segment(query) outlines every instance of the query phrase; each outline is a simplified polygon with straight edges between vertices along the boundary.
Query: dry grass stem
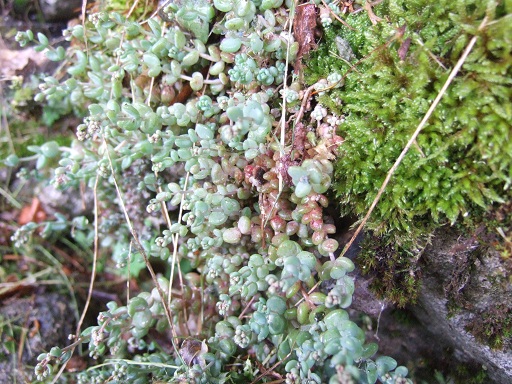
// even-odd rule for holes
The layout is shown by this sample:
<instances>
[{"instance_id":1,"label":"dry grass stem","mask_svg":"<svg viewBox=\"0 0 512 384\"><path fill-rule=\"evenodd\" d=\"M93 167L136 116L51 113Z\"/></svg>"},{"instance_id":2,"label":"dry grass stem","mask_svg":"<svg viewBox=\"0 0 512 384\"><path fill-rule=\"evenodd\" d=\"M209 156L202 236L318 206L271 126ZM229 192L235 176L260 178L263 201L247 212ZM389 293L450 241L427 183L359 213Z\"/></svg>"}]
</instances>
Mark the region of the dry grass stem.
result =
<instances>
[{"instance_id":1,"label":"dry grass stem","mask_svg":"<svg viewBox=\"0 0 512 384\"><path fill-rule=\"evenodd\" d=\"M147 269L151 277L161 299L165 314L167 319L173 336L171 340L173 347L181 360L183 359L179 353L177 335L172 318L172 314L166 300L166 296L158 282L157 277L145 251L134 229L125 205L122 192L116 180L115 171L106 140L103 137L103 142L112 174L112 178L119 200L120 205L130 232L135 242L135 246L143 258ZM185 361L181 362L185 365Z\"/></svg>"}]
</instances>

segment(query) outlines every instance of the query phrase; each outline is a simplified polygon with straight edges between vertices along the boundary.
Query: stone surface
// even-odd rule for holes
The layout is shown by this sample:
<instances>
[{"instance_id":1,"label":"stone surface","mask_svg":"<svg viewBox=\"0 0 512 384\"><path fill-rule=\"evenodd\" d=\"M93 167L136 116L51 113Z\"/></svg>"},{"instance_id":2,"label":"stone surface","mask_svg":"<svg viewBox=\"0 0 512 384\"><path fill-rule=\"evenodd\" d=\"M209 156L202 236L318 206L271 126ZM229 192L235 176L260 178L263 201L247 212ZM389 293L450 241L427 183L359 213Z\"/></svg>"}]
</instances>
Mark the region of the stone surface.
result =
<instances>
[{"instance_id":1,"label":"stone surface","mask_svg":"<svg viewBox=\"0 0 512 384\"><path fill-rule=\"evenodd\" d=\"M422 258L422 284L417 305L411 309L417 319L437 338L453 349L453 357L459 361L474 361L480 363L487 371L489 377L494 383L512 383L512 339L505 340L502 350L494 350L480 341L466 329L476 321L482 320L482 316L492 314L495 309L500 306L512 308L512 288L507 277L500 255L492 249L484 249L475 238L463 238L455 230L441 230L434 238L431 245L425 251Z\"/></svg>"},{"instance_id":2,"label":"stone surface","mask_svg":"<svg viewBox=\"0 0 512 384\"><path fill-rule=\"evenodd\" d=\"M52 185L48 185L42 189L40 193L37 194L45 211L49 215L55 215L55 213L60 213L70 220L78 216L87 215L93 212L93 194L91 188L84 188L83 192L72 188L62 191L57 189Z\"/></svg>"},{"instance_id":3,"label":"stone surface","mask_svg":"<svg viewBox=\"0 0 512 384\"><path fill-rule=\"evenodd\" d=\"M13 297L4 301L0 309L0 317L4 326L8 325L12 331L12 337L6 332L0 333L0 344L2 348L0 355L0 383L25 382L32 382L33 372L25 369L26 365L33 366L37 363L37 356L41 353L46 352L54 346L64 346L68 344L68 335L73 332L74 320L74 315L68 303L69 298L55 293L43 293L34 293L31 297L23 298ZM9 340L13 340L17 354L13 355L7 347Z\"/></svg>"},{"instance_id":4,"label":"stone surface","mask_svg":"<svg viewBox=\"0 0 512 384\"><path fill-rule=\"evenodd\" d=\"M39 0L39 6L47 22L65 21L77 16L80 12L82 5L82 0Z\"/></svg>"},{"instance_id":5,"label":"stone surface","mask_svg":"<svg viewBox=\"0 0 512 384\"><path fill-rule=\"evenodd\" d=\"M420 261L421 273L421 286L417 304L401 311L375 297L369 288L372 278L360 274L356 268L356 287L352 308L367 314L373 318L372 326L367 329L368 340L379 343L379 353L391 356L401 364L408 366L417 380L435 382L435 370L445 373L445 377L454 377L461 368L476 375L483 370L488 374L485 383L507 384L512 382L512 340L505 338L502 349L492 349L468 330L472 324L486 323L487 318L498 307L512 309L512 290L503 260L493 248L485 247L476 239L484 237L484 233L478 233L473 237L465 237L453 229L442 228L433 238L432 243L425 250ZM454 383L466 383L459 378Z\"/></svg>"}]
</instances>

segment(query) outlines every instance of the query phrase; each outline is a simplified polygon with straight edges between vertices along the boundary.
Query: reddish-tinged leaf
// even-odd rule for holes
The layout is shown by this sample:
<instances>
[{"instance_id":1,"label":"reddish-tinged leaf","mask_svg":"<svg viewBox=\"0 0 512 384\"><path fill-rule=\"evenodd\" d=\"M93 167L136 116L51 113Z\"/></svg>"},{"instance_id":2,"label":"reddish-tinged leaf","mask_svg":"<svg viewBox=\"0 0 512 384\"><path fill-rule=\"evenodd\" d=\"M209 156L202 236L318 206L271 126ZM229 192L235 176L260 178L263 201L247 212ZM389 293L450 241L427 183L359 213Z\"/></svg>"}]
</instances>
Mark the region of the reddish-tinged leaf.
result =
<instances>
[{"instance_id":1,"label":"reddish-tinged leaf","mask_svg":"<svg viewBox=\"0 0 512 384\"><path fill-rule=\"evenodd\" d=\"M411 38L409 37L403 41L399 49L398 50L398 55L402 61L405 60L408 51L411 43Z\"/></svg>"}]
</instances>

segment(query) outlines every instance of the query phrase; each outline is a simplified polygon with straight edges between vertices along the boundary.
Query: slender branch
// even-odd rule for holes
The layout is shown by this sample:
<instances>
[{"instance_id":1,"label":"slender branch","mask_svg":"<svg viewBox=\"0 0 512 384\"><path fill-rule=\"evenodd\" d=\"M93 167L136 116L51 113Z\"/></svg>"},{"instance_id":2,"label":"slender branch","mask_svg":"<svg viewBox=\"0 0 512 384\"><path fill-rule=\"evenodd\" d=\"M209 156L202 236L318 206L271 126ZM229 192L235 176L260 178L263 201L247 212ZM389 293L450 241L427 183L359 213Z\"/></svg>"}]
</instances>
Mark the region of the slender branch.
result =
<instances>
[{"instance_id":1,"label":"slender branch","mask_svg":"<svg viewBox=\"0 0 512 384\"><path fill-rule=\"evenodd\" d=\"M285 139L286 117L286 96L288 71L289 61L290 41L290 37L292 33L292 28L294 19L296 3L294 5L290 10L290 12L287 45L287 49L285 69L283 81L283 94L282 111L281 120L280 139L280 143L281 159L284 155ZM283 187L284 182L282 172L278 172L279 188L279 194L281 194ZM261 229L264 230L264 228Z\"/></svg>"},{"instance_id":2,"label":"slender branch","mask_svg":"<svg viewBox=\"0 0 512 384\"><path fill-rule=\"evenodd\" d=\"M177 344L177 335L172 318L172 313L166 301L165 293L163 291L158 281L154 270L133 226L124 203L123 195L117 182L115 174L115 171L106 140L103 136L103 142L112 174L113 181L119 200L120 205L130 232L135 242L135 246L142 256L144 260L147 269L150 274L156 288L161 299L162 305L173 335L171 342L178 356L182 361L183 364L185 364L179 352Z\"/></svg>"},{"instance_id":3,"label":"slender branch","mask_svg":"<svg viewBox=\"0 0 512 384\"><path fill-rule=\"evenodd\" d=\"M99 218L98 209L98 201L97 190L99 182L100 177L101 176L97 175L93 189L94 213L94 233L93 256L93 263L88 293L84 308L80 319L77 325L75 335L75 339L79 338L80 329L85 317L92 298L93 289L97 271L97 264L99 248L99 231L98 216Z\"/></svg>"},{"instance_id":4,"label":"slender branch","mask_svg":"<svg viewBox=\"0 0 512 384\"><path fill-rule=\"evenodd\" d=\"M98 235L99 231L98 220L98 201L97 190L99 183L100 175L97 175L93 189L94 213L94 233L93 256L93 265L86 302L80 318L77 325L74 337L76 341L66 348L71 349L73 353L76 346L80 345L82 340L80 337L80 329L82 325L92 298L94 282L96 278L97 268L97 263L99 247ZM69 361L68 359L61 367L52 382L54 384L57 382L64 371Z\"/></svg>"},{"instance_id":5,"label":"slender branch","mask_svg":"<svg viewBox=\"0 0 512 384\"><path fill-rule=\"evenodd\" d=\"M213 56L200 52L198 52L199 56L214 63L218 62L217 61ZM186 46L182 48L184 49L182 50L188 51L186 52L191 52L196 51L196 50L187 46Z\"/></svg>"},{"instance_id":6,"label":"slender branch","mask_svg":"<svg viewBox=\"0 0 512 384\"><path fill-rule=\"evenodd\" d=\"M168 289L168 305L170 305L172 297L172 281L174 274L175 266L178 264L178 268L181 290L183 296L183 286L184 286L182 277L181 270L177 261L179 235L178 233L170 235L173 241L173 251L171 269L170 279L170 283ZM190 174L191 173L187 172L183 188L183 192L181 196L179 213L178 216L177 223L181 223L182 219L184 200ZM186 312L185 313L185 317L187 317ZM183 309L186 311L186 308Z\"/></svg>"},{"instance_id":7,"label":"slender branch","mask_svg":"<svg viewBox=\"0 0 512 384\"><path fill-rule=\"evenodd\" d=\"M204 81L203 79L203 84L216 85L222 84L222 81L219 79L209 80L205 79ZM179 77L184 80L191 81L193 80L193 78L189 76L181 74Z\"/></svg>"}]
</instances>

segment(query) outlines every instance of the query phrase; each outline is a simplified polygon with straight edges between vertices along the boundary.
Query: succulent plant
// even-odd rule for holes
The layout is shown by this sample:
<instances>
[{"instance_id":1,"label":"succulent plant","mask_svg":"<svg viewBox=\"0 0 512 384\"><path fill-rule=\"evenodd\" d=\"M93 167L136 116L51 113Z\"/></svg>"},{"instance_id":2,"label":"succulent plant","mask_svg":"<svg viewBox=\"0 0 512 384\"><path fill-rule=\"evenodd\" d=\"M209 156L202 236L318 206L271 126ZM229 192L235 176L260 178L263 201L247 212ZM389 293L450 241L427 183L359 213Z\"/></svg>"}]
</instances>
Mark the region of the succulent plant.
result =
<instances>
[{"instance_id":1,"label":"succulent plant","mask_svg":"<svg viewBox=\"0 0 512 384\"><path fill-rule=\"evenodd\" d=\"M255 367L275 368L289 382L353 382L370 383L405 376L406 371L391 360L372 359L377 346L365 343L364 333L342 308L350 307L354 288L352 260L335 256L340 244L331 236L337 231L326 211L336 149L343 140L334 132L342 120L338 111L329 111L320 96L312 112L301 83L286 65L295 62L300 47L288 24L293 19L294 3L280 0L203 0L172 2L142 24L115 12L94 13L81 25L70 26L64 36L73 43L64 55L40 35L35 43L55 59L69 58L71 65L63 66L61 76L46 76L35 99L45 103L60 103L83 119L69 148L50 142L33 149L41 172L55 171L52 183L60 189L87 187L95 189L106 214L99 216L97 227L84 220L77 228L89 239L99 236L102 251L111 255L109 262L121 276L136 276L142 265L149 269L153 286L145 289L151 282L140 284L143 291L123 304L112 302L98 315L97 324L84 329L70 345L41 355L35 372L40 380L52 375L57 365L65 364L78 344L87 344L89 355L102 363L77 375L78 382L150 382L160 380L170 382L222 383L229 379L255 380ZM326 95L342 85L342 71L337 70L315 81L315 88ZM26 225L15 238L20 246L35 233L35 225ZM22 45L35 41L30 31L17 36ZM152 262L164 263L163 275L152 272ZM329 292L320 291L320 282L333 282ZM287 123L304 113L300 124ZM171 340L171 346L159 342L162 338ZM79 223L68 219L63 227ZM13 157L6 163L17 164Z\"/></svg>"}]
</instances>

